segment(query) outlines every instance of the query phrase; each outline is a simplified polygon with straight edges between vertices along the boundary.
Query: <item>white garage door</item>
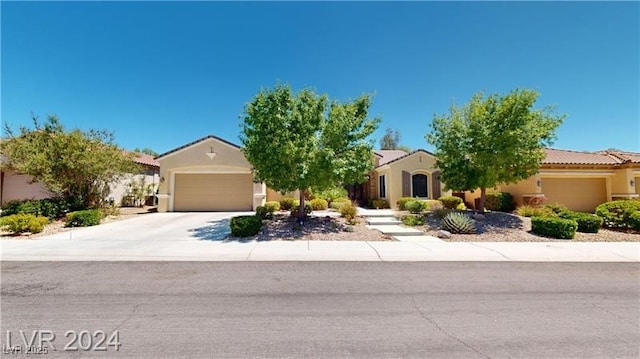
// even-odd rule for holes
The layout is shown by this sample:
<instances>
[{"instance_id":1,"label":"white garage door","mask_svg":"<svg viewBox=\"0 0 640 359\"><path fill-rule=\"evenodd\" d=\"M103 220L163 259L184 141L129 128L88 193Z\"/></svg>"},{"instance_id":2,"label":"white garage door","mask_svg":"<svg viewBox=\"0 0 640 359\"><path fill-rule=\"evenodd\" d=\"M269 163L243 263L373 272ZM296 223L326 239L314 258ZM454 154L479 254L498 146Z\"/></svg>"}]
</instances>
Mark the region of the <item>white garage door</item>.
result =
<instances>
[{"instance_id":1,"label":"white garage door","mask_svg":"<svg viewBox=\"0 0 640 359\"><path fill-rule=\"evenodd\" d=\"M596 206L606 201L606 182L604 178L542 178L542 190L547 199L547 203L552 204L558 203L563 204L572 210L578 211L593 212Z\"/></svg>"},{"instance_id":2,"label":"white garage door","mask_svg":"<svg viewBox=\"0 0 640 359\"><path fill-rule=\"evenodd\" d=\"M174 211L249 211L252 209L253 197L253 183L251 174L175 174Z\"/></svg>"}]
</instances>

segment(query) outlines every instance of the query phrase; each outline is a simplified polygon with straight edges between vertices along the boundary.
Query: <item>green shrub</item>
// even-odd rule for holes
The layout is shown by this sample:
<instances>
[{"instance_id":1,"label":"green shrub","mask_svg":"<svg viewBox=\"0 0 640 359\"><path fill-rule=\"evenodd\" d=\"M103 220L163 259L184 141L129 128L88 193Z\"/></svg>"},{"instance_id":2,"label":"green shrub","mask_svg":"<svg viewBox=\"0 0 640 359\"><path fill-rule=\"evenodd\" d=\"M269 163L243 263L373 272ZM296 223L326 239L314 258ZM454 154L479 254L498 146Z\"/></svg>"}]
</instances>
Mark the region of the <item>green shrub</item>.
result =
<instances>
[{"instance_id":1,"label":"green shrub","mask_svg":"<svg viewBox=\"0 0 640 359\"><path fill-rule=\"evenodd\" d=\"M442 220L442 228L452 233L463 234L473 234L477 233L476 224L474 220L466 214L458 212L451 212L445 216Z\"/></svg>"},{"instance_id":2,"label":"green shrub","mask_svg":"<svg viewBox=\"0 0 640 359\"><path fill-rule=\"evenodd\" d=\"M579 224L575 220L556 217L531 217L532 228L532 232L539 235L560 239L573 239Z\"/></svg>"},{"instance_id":3,"label":"green shrub","mask_svg":"<svg viewBox=\"0 0 640 359\"><path fill-rule=\"evenodd\" d=\"M629 221L631 228L635 229L636 230L640 230L640 211L636 211L629 216Z\"/></svg>"},{"instance_id":4,"label":"green shrub","mask_svg":"<svg viewBox=\"0 0 640 359\"><path fill-rule=\"evenodd\" d=\"M425 201L421 200L414 199L414 200L409 201L404 204L404 208L413 214L420 214L427 210L428 209L428 205Z\"/></svg>"},{"instance_id":5,"label":"green shrub","mask_svg":"<svg viewBox=\"0 0 640 359\"><path fill-rule=\"evenodd\" d=\"M635 221L630 218L636 212L640 211L640 201L636 200L617 200L604 203L597 206L595 210L596 215L602 218L604 222L604 226L612 228L633 228Z\"/></svg>"},{"instance_id":6,"label":"green shrub","mask_svg":"<svg viewBox=\"0 0 640 359\"><path fill-rule=\"evenodd\" d=\"M547 204L543 206L545 208L549 210L554 213L554 214L559 215L565 212L569 211L569 210L565 205L557 203L553 204Z\"/></svg>"},{"instance_id":7,"label":"green shrub","mask_svg":"<svg viewBox=\"0 0 640 359\"><path fill-rule=\"evenodd\" d=\"M466 205L464 203L460 203L456 208L457 211L466 211L467 209Z\"/></svg>"},{"instance_id":8,"label":"green shrub","mask_svg":"<svg viewBox=\"0 0 640 359\"><path fill-rule=\"evenodd\" d=\"M54 219L63 217L65 213L69 211L70 207L66 200L60 197L56 197L54 198L48 198L37 200L15 200L5 203L2 207L2 216L6 216L20 213L27 214L33 214L37 216L44 216L51 219Z\"/></svg>"},{"instance_id":9,"label":"green shrub","mask_svg":"<svg viewBox=\"0 0 640 359\"><path fill-rule=\"evenodd\" d=\"M444 196L437 199L443 204L444 208L451 209L456 209L463 201L460 197L452 196Z\"/></svg>"},{"instance_id":10,"label":"green shrub","mask_svg":"<svg viewBox=\"0 0 640 359\"><path fill-rule=\"evenodd\" d=\"M601 227L603 222L603 219L595 215L588 213L570 211L566 211L559 214L560 218L569 219L576 221L578 225L577 230L578 232L589 233L597 233Z\"/></svg>"},{"instance_id":11,"label":"green shrub","mask_svg":"<svg viewBox=\"0 0 640 359\"><path fill-rule=\"evenodd\" d=\"M230 222L231 234L235 237L245 237L252 236L258 234L262 226L262 219L256 215L241 216L233 217Z\"/></svg>"},{"instance_id":12,"label":"green shrub","mask_svg":"<svg viewBox=\"0 0 640 359\"><path fill-rule=\"evenodd\" d=\"M310 201L310 204L313 210L326 210L328 207L328 201L324 199L320 198L317 198Z\"/></svg>"},{"instance_id":13,"label":"green shrub","mask_svg":"<svg viewBox=\"0 0 640 359\"><path fill-rule=\"evenodd\" d=\"M279 202L280 206L280 209L285 210L290 210L294 205L295 199L291 197L283 197Z\"/></svg>"},{"instance_id":14,"label":"green shrub","mask_svg":"<svg viewBox=\"0 0 640 359\"><path fill-rule=\"evenodd\" d=\"M329 204L337 199L344 198L348 196L347 190L341 187L334 187L325 190L313 192L314 198L318 198L325 199Z\"/></svg>"},{"instance_id":15,"label":"green shrub","mask_svg":"<svg viewBox=\"0 0 640 359\"><path fill-rule=\"evenodd\" d=\"M387 209L390 207L388 201L384 199L373 199L372 202L372 207L378 209Z\"/></svg>"},{"instance_id":16,"label":"green shrub","mask_svg":"<svg viewBox=\"0 0 640 359\"><path fill-rule=\"evenodd\" d=\"M426 205L426 209L427 211L431 211L444 208L443 207L443 203L438 200L434 200L430 199L428 200L424 200L424 201Z\"/></svg>"},{"instance_id":17,"label":"green shrub","mask_svg":"<svg viewBox=\"0 0 640 359\"><path fill-rule=\"evenodd\" d=\"M452 211L453 210L442 207L443 208L438 208L431 211L432 214L436 219L441 220L445 218L446 216L452 212Z\"/></svg>"},{"instance_id":18,"label":"green shrub","mask_svg":"<svg viewBox=\"0 0 640 359\"><path fill-rule=\"evenodd\" d=\"M14 214L0 218L0 226L12 233L22 233L29 232L34 234L42 232L45 226L49 221L47 217L33 215L35 214L17 213L19 214Z\"/></svg>"},{"instance_id":19,"label":"green shrub","mask_svg":"<svg viewBox=\"0 0 640 359\"><path fill-rule=\"evenodd\" d=\"M404 211L402 210L407 210L406 207L406 203L415 199L411 197L401 197L401 198L397 200L396 204L397 204L399 210Z\"/></svg>"},{"instance_id":20,"label":"green shrub","mask_svg":"<svg viewBox=\"0 0 640 359\"><path fill-rule=\"evenodd\" d=\"M280 202L276 201L267 201L264 206L269 209L272 213L280 210Z\"/></svg>"},{"instance_id":21,"label":"green shrub","mask_svg":"<svg viewBox=\"0 0 640 359\"><path fill-rule=\"evenodd\" d=\"M522 205L516 209L516 213L521 216L526 217L542 217L557 216L551 209L544 207L533 206L527 205Z\"/></svg>"},{"instance_id":22,"label":"green shrub","mask_svg":"<svg viewBox=\"0 0 640 359\"><path fill-rule=\"evenodd\" d=\"M339 208L339 211L342 217L344 217L347 221L351 221L350 222L354 220L357 214L357 210L355 206L352 202L347 202Z\"/></svg>"},{"instance_id":23,"label":"green shrub","mask_svg":"<svg viewBox=\"0 0 640 359\"><path fill-rule=\"evenodd\" d=\"M294 203L294 205L290 210L290 215L293 216L297 216L300 205L298 200L297 199ZM306 216L312 213L313 209L311 204L309 202L305 202L305 216Z\"/></svg>"},{"instance_id":24,"label":"green shrub","mask_svg":"<svg viewBox=\"0 0 640 359\"><path fill-rule=\"evenodd\" d=\"M100 224L100 221L102 217L102 214L99 210L94 209L90 210L86 210L71 212L67 214L65 221L65 227L83 227L96 225Z\"/></svg>"},{"instance_id":25,"label":"green shrub","mask_svg":"<svg viewBox=\"0 0 640 359\"><path fill-rule=\"evenodd\" d=\"M347 201L334 201L330 203L329 207L332 209L334 209L339 210L343 205L351 203Z\"/></svg>"},{"instance_id":26,"label":"green shrub","mask_svg":"<svg viewBox=\"0 0 640 359\"><path fill-rule=\"evenodd\" d=\"M350 201L352 200L347 197L340 197L336 198L332 201L330 201L330 204L336 202L352 202Z\"/></svg>"},{"instance_id":27,"label":"green shrub","mask_svg":"<svg viewBox=\"0 0 640 359\"><path fill-rule=\"evenodd\" d=\"M271 219L273 218L273 214L272 207L260 206L259 205L256 209L256 213L255 215L261 219Z\"/></svg>"},{"instance_id":28,"label":"green shrub","mask_svg":"<svg viewBox=\"0 0 640 359\"><path fill-rule=\"evenodd\" d=\"M509 212L513 211L514 205L514 200L513 196L509 193L505 192L488 192L485 197L485 208L492 211Z\"/></svg>"},{"instance_id":29,"label":"green shrub","mask_svg":"<svg viewBox=\"0 0 640 359\"><path fill-rule=\"evenodd\" d=\"M420 215L406 215L401 218L402 223L408 226L420 226L425 224L425 220L424 216Z\"/></svg>"}]
</instances>

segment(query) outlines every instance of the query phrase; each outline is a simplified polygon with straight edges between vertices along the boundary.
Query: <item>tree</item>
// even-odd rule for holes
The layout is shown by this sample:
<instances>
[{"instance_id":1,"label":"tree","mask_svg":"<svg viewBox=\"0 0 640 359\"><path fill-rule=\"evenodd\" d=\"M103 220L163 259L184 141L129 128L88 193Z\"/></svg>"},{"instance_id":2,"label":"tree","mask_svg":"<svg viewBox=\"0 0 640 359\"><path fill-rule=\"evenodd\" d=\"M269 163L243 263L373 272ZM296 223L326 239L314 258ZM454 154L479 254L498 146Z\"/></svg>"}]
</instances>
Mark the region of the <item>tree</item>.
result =
<instances>
[{"instance_id":1,"label":"tree","mask_svg":"<svg viewBox=\"0 0 640 359\"><path fill-rule=\"evenodd\" d=\"M33 116L34 129L19 127L19 134L15 135L10 127L5 124L4 129L7 138L2 141L0 148L5 166L19 173L30 175L33 182L41 182L47 190L66 199L76 209L97 207L101 205L109 191L109 184L122 177L124 173L137 171L131 156L114 144L113 134L107 131L92 130L85 132L77 129L65 131L57 116L49 116L43 125Z\"/></svg>"},{"instance_id":2,"label":"tree","mask_svg":"<svg viewBox=\"0 0 640 359\"><path fill-rule=\"evenodd\" d=\"M393 150L398 149L400 145L399 146L401 136L398 130L394 130L390 128L387 128L385 133L380 140L380 150Z\"/></svg>"},{"instance_id":3,"label":"tree","mask_svg":"<svg viewBox=\"0 0 640 359\"><path fill-rule=\"evenodd\" d=\"M521 90L517 89L505 95L493 94L485 98L482 93L475 94L467 105L460 107L452 105L447 115L435 115L431 125L431 132L426 137L428 142L435 146L436 165L441 171L441 177L447 189L460 190L472 190L477 188L481 189L480 208L483 213L487 187L491 188L503 183L514 183L535 174L545 156L544 147L553 144L556 129L563 122L565 115L553 115L553 108L534 109L533 106L538 96L537 92L525 89Z\"/></svg>"},{"instance_id":4,"label":"tree","mask_svg":"<svg viewBox=\"0 0 640 359\"><path fill-rule=\"evenodd\" d=\"M272 189L282 192L300 190L300 207L298 216L301 221L304 217L305 192L311 189L322 190L343 183L363 183L373 167L372 151L374 143L367 138L377 129L379 118L367 119L371 101L369 96L364 95L351 102L343 103L334 100L330 101L326 95L318 95L308 88L294 94L288 85L278 84L272 89L263 89L247 104L241 117L243 119L241 140L244 146L243 151L249 162L253 165L256 181L263 182Z\"/></svg>"},{"instance_id":5,"label":"tree","mask_svg":"<svg viewBox=\"0 0 640 359\"><path fill-rule=\"evenodd\" d=\"M146 147L145 147L141 149L137 147L133 150L133 151L137 153L147 154L148 155L156 157L160 154L159 153L150 148Z\"/></svg>"}]
</instances>

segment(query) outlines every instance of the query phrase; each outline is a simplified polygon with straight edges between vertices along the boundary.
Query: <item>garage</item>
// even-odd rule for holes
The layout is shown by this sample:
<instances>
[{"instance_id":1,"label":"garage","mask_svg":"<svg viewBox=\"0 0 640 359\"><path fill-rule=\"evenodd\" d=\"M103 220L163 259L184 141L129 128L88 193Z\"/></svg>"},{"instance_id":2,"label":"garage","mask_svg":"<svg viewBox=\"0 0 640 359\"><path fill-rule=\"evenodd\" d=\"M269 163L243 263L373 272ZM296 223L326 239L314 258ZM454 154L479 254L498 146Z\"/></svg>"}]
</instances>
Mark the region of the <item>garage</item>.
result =
<instances>
[{"instance_id":1,"label":"garage","mask_svg":"<svg viewBox=\"0 0 640 359\"><path fill-rule=\"evenodd\" d=\"M175 178L174 203L174 211L251 211L253 202L253 183L251 174L184 174L176 173Z\"/></svg>"},{"instance_id":2,"label":"garage","mask_svg":"<svg viewBox=\"0 0 640 359\"><path fill-rule=\"evenodd\" d=\"M547 199L547 203L552 204L558 203L563 204L569 208L576 211L593 212L596 206L607 201L606 186L606 178L542 178L542 191Z\"/></svg>"}]
</instances>

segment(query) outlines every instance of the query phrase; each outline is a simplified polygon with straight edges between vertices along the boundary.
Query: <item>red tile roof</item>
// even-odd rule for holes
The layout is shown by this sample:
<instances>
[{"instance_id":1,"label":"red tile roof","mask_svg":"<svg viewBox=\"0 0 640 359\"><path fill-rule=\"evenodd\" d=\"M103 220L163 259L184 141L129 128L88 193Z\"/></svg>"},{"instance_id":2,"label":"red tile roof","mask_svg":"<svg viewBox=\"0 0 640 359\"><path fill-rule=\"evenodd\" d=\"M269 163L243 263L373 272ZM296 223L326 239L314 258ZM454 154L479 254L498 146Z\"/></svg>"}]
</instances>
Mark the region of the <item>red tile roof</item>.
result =
<instances>
[{"instance_id":1,"label":"red tile roof","mask_svg":"<svg viewBox=\"0 0 640 359\"><path fill-rule=\"evenodd\" d=\"M614 165L622 163L619 159L607 153L585 152L545 148L546 157L542 162L542 164L560 164L583 165Z\"/></svg>"},{"instance_id":2,"label":"red tile roof","mask_svg":"<svg viewBox=\"0 0 640 359\"><path fill-rule=\"evenodd\" d=\"M148 166L156 167L160 166L159 162L154 159L154 156L148 155L147 154L135 153L134 162L140 164Z\"/></svg>"},{"instance_id":3,"label":"red tile roof","mask_svg":"<svg viewBox=\"0 0 640 359\"><path fill-rule=\"evenodd\" d=\"M618 158L624 162L636 163L640 163L640 153L628 152L624 151L612 150L608 150L606 151L601 151L603 152Z\"/></svg>"},{"instance_id":4,"label":"red tile roof","mask_svg":"<svg viewBox=\"0 0 640 359\"><path fill-rule=\"evenodd\" d=\"M406 152L402 150L376 150L375 152L381 156L380 160L379 161L379 166L381 166L402 157L407 155L407 152Z\"/></svg>"}]
</instances>

